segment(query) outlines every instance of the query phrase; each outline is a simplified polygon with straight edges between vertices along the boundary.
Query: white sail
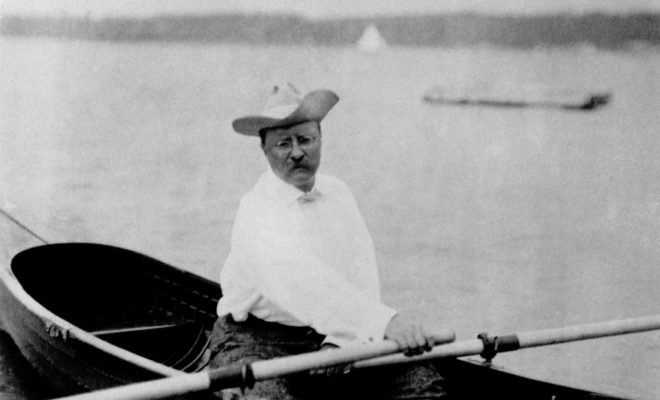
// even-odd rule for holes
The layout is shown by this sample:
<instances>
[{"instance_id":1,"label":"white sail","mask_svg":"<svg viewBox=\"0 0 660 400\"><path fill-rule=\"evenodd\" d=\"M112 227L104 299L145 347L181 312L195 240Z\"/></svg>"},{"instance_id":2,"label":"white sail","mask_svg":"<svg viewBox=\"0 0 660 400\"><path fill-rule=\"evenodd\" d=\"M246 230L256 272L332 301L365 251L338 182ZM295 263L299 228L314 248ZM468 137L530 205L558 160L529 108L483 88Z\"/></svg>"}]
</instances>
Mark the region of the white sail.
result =
<instances>
[{"instance_id":1,"label":"white sail","mask_svg":"<svg viewBox=\"0 0 660 400\"><path fill-rule=\"evenodd\" d=\"M376 52L381 50L387 46L386 42L380 34L377 28L373 25L369 25L364 32L357 43L358 48L364 51L371 52Z\"/></svg>"}]
</instances>

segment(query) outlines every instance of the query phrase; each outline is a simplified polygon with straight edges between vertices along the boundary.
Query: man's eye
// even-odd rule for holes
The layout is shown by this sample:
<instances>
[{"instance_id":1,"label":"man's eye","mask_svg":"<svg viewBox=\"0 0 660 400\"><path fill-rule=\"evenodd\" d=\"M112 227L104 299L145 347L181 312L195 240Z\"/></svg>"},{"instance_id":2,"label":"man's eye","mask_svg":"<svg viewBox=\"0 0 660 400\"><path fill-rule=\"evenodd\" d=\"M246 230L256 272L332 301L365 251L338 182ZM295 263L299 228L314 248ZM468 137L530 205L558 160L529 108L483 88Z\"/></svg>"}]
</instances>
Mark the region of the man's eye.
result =
<instances>
[{"instance_id":1,"label":"man's eye","mask_svg":"<svg viewBox=\"0 0 660 400\"><path fill-rule=\"evenodd\" d=\"M281 142L277 142L276 145L279 148L289 148L291 146L291 142L289 141L279 141Z\"/></svg>"},{"instance_id":2,"label":"man's eye","mask_svg":"<svg viewBox=\"0 0 660 400\"><path fill-rule=\"evenodd\" d=\"M303 136L298 138L298 141L300 145L307 145L312 143L314 139L310 136Z\"/></svg>"}]
</instances>

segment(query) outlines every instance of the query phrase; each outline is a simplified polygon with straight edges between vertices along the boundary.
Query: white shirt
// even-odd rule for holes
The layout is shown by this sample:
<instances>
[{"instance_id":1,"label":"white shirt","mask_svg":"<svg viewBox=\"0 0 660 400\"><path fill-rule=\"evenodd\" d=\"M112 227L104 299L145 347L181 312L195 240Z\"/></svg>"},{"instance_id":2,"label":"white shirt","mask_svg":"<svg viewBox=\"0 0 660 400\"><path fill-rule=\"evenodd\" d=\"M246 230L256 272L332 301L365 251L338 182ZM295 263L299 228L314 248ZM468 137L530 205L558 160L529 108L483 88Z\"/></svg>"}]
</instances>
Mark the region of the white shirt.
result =
<instances>
[{"instance_id":1,"label":"white shirt","mask_svg":"<svg viewBox=\"0 0 660 400\"><path fill-rule=\"evenodd\" d=\"M316 199L308 202L299 200L303 192L283 181L269 170L259 180L255 187L242 198L232 233L230 253L220 274L220 284L224 292L217 309L219 316L231 314L236 321L245 320L249 313L263 320L294 326L310 326L319 333L327 336L326 341L342 346L383 339L385 328L396 311L381 303L379 280L373 244L353 196L344 183L333 177L317 173L313 193L320 193Z\"/></svg>"}]
</instances>

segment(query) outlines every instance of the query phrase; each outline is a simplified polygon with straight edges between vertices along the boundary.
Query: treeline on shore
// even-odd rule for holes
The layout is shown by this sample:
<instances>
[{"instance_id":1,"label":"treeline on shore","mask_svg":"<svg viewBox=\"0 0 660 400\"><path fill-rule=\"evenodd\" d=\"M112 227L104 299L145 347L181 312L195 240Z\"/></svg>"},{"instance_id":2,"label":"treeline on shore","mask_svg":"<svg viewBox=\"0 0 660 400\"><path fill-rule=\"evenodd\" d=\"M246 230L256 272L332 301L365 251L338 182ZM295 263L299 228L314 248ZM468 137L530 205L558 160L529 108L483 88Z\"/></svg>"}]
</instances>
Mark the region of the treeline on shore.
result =
<instances>
[{"instance_id":1,"label":"treeline on shore","mask_svg":"<svg viewBox=\"0 0 660 400\"><path fill-rule=\"evenodd\" d=\"M601 14L529 16L497 16L466 13L460 14L378 17L373 18L309 19L293 15L252 15L234 14L167 16L158 16L147 18L96 18L64 16L51 17L41 16L3 16L0 20L0 34L6 36L45 36L78 39L121 41L172 41L233 42L257 44L305 44L339 46L354 44L368 25L374 24L389 44L407 46L457 46L486 44L521 48L589 44L602 48L619 48L641 43L656 45L660 43L660 15L647 13L620 15Z\"/></svg>"}]
</instances>

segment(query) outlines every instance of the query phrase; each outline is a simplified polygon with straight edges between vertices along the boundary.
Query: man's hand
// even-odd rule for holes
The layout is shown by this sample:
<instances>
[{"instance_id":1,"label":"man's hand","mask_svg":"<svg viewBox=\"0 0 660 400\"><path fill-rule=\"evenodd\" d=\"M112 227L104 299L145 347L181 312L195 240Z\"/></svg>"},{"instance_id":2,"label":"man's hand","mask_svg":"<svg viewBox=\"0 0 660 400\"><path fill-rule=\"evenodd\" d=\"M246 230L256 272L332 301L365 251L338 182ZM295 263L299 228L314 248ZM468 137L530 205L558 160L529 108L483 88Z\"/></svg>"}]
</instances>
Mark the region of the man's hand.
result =
<instances>
[{"instance_id":1,"label":"man's hand","mask_svg":"<svg viewBox=\"0 0 660 400\"><path fill-rule=\"evenodd\" d=\"M350 372L350 363L348 364L342 364L320 368L314 369L309 371L309 374L313 376L319 376L332 377L346 374ZM331 343L324 343L320 349L321 351L334 349L339 347Z\"/></svg>"},{"instance_id":2,"label":"man's hand","mask_svg":"<svg viewBox=\"0 0 660 400\"><path fill-rule=\"evenodd\" d=\"M425 331L423 325L418 321L405 314L397 313L390 321L385 330L385 339L395 341L406 356L421 355L424 351L429 351L433 346L433 341L432 336Z\"/></svg>"}]
</instances>

